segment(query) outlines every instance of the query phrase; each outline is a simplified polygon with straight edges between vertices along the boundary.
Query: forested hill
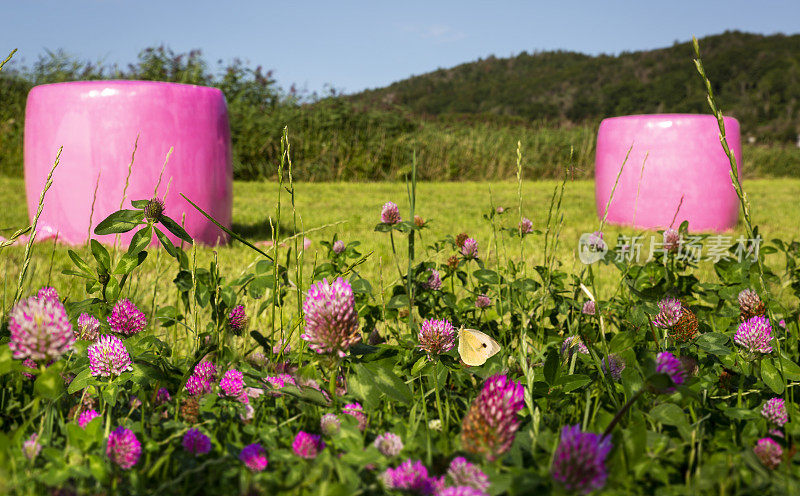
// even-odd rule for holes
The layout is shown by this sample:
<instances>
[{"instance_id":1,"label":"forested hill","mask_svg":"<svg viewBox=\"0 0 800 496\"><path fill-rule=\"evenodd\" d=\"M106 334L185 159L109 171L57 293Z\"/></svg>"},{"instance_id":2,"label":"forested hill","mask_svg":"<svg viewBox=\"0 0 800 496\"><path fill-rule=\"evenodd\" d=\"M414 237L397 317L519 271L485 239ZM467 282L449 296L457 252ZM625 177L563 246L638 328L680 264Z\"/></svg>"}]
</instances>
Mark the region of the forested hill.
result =
<instances>
[{"instance_id":1,"label":"forested hill","mask_svg":"<svg viewBox=\"0 0 800 496\"><path fill-rule=\"evenodd\" d=\"M406 79L382 88L363 92L350 97L353 101L372 107L402 106L418 114L439 116L447 114L485 114L551 121L559 123L593 121L604 117L637 113L672 112L707 112L704 89L694 68L691 41L661 49L595 56L566 51L523 53L511 58L490 57ZM701 54L723 109L740 120L746 133L770 141L794 141L800 131L800 35L762 35L738 32L726 32L700 39Z\"/></svg>"}]
</instances>

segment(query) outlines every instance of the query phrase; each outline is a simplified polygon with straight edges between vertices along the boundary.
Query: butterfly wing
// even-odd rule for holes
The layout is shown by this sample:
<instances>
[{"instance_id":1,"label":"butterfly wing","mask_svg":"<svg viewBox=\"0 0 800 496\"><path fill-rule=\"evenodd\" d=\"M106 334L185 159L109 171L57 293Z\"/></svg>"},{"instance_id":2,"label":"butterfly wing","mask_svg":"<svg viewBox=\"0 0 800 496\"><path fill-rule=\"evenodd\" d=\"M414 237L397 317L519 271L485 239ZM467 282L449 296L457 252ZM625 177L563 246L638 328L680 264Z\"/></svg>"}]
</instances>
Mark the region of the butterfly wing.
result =
<instances>
[{"instance_id":1,"label":"butterfly wing","mask_svg":"<svg viewBox=\"0 0 800 496\"><path fill-rule=\"evenodd\" d=\"M493 339L484 333L473 329L462 329L459 332L459 355L464 363L471 366L479 366L484 364L490 357L499 352L500 348L499 344Z\"/></svg>"}]
</instances>

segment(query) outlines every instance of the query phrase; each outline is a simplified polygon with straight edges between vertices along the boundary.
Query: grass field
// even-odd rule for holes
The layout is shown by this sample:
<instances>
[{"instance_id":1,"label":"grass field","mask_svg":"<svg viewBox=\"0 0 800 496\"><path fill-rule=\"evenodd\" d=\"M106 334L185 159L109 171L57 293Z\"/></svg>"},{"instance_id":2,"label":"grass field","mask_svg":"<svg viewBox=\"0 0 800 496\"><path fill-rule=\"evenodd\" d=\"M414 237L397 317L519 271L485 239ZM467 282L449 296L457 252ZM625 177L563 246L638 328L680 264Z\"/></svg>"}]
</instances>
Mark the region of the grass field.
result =
<instances>
[{"instance_id":1,"label":"grass field","mask_svg":"<svg viewBox=\"0 0 800 496\"><path fill-rule=\"evenodd\" d=\"M305 256L304 279L308 278L314 265L321 262L326 252L320 241L331 240L335 232L344 242L361 241L362 254L372 253L360 268L361 274L375 285L381 280L387 288L396 280L397 274L388 235L373 231L384 201L395 201L405 213L408 208L406 189L403 183L310 183L296 185L298 222L306 231L328 226L306 234L313 242ZM499 218L499 227L517 226L517 182L467 182L463 183L419 183L417 211L428 223L429 228L423 231L423 248L416 257L444 263L451 254L426 248L445 236L466 232L478 240L482 258L494 264L492 225L482 217L494 206L503 206L509 211ZM749 181L745 186L751 201L754 220L767 240L777 237L787 240L798 238L800 206L796 200L800 192L800 180L776 179ZM564 221L557 258L569 272L579 272L583 266L576 256L577 241L581 233L597 230L599 222L595 213L593 181L567 182L563 205ZM274 216L278 188L274 182L234 182L233 229L250 241L269 240L268 217ZM27 284L28 292L47 284L57 285L61 294L75 300L86 296L77 278L62 276L60 271L71 266L65 247L45 243L36 243ZM239 242L227 247L203 247L197 250L197 266L206 266L216 253L223 274L230 278L238 276L261 257ZM27 223L23 181L16 178L1 178L0 186L7 208L0 212L0 234L7 235ZM523 215L533 220L535 230L543 227L556 181L523 182ZM164 305L157 289L169 284L175 273L175 264L162 256L150 256L141 275L129 288L134 294L153 283L153 303ZM3 251L4 308L11 296L24 253L24 247L10 247ZM541 236L526 239L525 255L530 264L542 263ZM498 237L498 248L512 258L518 258L519 249L516 241L501 233ZM291 235L291 209L287 195L282 196L283 214L280 238ZM608 225L604 230L612 247L618 234L630 235L638 234L630 228ZM397 239L401 267L406 265L404 240ZM600 293L604 284L614 284L600 267ZM740 226L729 234L734 239L745 230ZM706 272L711 274L711 262L701 262ZM649 250L649 232L646 236L643 251ZM80 247L86 257L91 258L86 247Z\"/></svg>"}]
</instances>

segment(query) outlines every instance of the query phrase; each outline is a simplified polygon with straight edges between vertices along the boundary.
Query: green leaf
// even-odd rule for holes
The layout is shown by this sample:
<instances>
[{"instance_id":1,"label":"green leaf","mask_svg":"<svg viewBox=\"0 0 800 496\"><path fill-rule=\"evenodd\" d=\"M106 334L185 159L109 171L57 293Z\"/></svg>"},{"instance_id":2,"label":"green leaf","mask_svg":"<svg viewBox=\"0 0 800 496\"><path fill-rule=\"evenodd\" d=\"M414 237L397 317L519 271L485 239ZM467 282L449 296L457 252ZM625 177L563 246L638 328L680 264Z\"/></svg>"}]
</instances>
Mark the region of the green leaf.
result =
<instances>
[{"instance_id":1,"label":"green leaf","mask_svg":"<svg viewBox=\"0 0 800 496\"><path fill-rule=\"evenodd\" d=\"M94 382L91 372L90 368L88 366L77 374L75 378L71 382L68 387L67 391L69 394L73 394L85 388Z\"/></svg>"},{"instance_id":2,"label":"green leaf","mask_svg":"<svg viewBox=\"0 0 800 496\"><path fill-rule=\"evenodd\" d=\"M82 257L72 250L68 250L68 254L71 259L77 268L81 271L86 273L89 277L93 277L93 272L91 268L86 261L84 261Z\"/></svg>"},{"instance_id":3,"label":"green leaf","mask_svg":"<svg viewBox=\"0 0 800 496\"><path fill-rule=\"evenodd\" d=\"M129 274L137 267L143 263L147 256L147 251L140 251L136 253L127 253L123 255L114 270L112 274Z\"/></svg>"},{"instance_id":4,"label":"green leaf","mask_svg":"<svg viewBox=\"0 0 800 496\"><path fill-rule=\"evenodd\" d=\"M761 360L761 377L766 386L767 386L776 394L780 395L784 391L785 385L785 381L782 379L780 374L770 360Z\"/></svg>"},{"instance_id":5,"label":"green leaf","mask_svg":"<svg viewBox=\"0 0 800 496\"><path fill-rule=\"evenodd\" d=\"M163 214L159 219L160 223L168 230L174 235L180 239L190 244L194 243L191 236L176 222L170 218Z\"/></svg>"},{"instance_id":6,"label":"green leaf","mask_svg":"<svg viewBox=\"0 0 800 496\"><path fill-rule=\"evenodd\" d=\"M683 409L673 403L663 403L653 408L648 415L655 420L664 424L678 427L687 426L688 428L688 421Z\"/></svg>"},{"instance_id":7,"label":"green leaf","mask_svg":"<svg viewBox=\"0 0 800 496\"><path fill-rule=\"evenodd\" d=\"M558 376L560 365L560 354L555 349L551 349L548 353L544 365L544 376L547 383L552 386L556 384L556 380Z\"/></svg>"},{"instance_id":8,"label":"green leaf","mask_svg":"<svg viewBox=\"0 0 800 496\"><path fill-rule=\"evenodd\" d=\"M585 375L577 374L562 376L556 381L556 385L562 386L565 393L578 389L590 383L591 382L591 378Z\"/></svg>"},{"instance_id":9,"label":"green leaf","mask_svg":"<svg viewBox=\"0 0 800 496\"><path fill-rule=\"evenodd\" d=\"M51 366L36 378L34 385L34 392L39 396L47 399L54 400L60 396L64 388L64 381L59 372L60 367Z\"/></svg>"},{"instance_id":10,"label":"green leaf","mask_svg":"<svg viewBox=\"0 0 800 496\"><path fill-rule=\"evenodd\" d=\"M493 285L500 283L500 278L498 274L494 271L487 269L480 269L473 272L474 277L481 282L486 284Z\"/></svg>"},{"instance_id":11,"label":"green leaf","mask_svg":"<svg viewBox=\"0 0 800 496\"><path fill-rule=\"evenodd\" d=\"M374 384L380 391L389 397L406 404L410 404L413 399L410 390L403 380L401 379L390 370L391 362L382 360L383 361L366 364L358 363L354 364L357 375L366 383Z\"/></svg>"},{"instance_id":12,"label":"green leaf","mask_svg":"<svg viewBox=\"0 0 800 496\"><path fill-rule=\"evenodd\" d=\"M143 209L146 207L150 200L146 199L141 199L143 200L133 200L131 201L131 205L135 208L139 209Z\"/></svg>"},{"instance_id":13,"label":"green leaf","mask_svg":"<svg viewBox=\"0 0 800 496\"><path fill-rule=\"evenodd\" d=\"M166 235L162 231L157 228L154 228L157 237L160 242L169 254L171 256L176 258L178 254L177 248L175 247Z\"/></svg>"},{"instance_id":14,"label":"green leaf","mask_svg":"<svg viewBox=\"0 0 800 496\"><path fill-rule=\"evenodd\" d=\"M387 302L386 307L395 309L407 307L409 304L409 300L407 295L403 294L399 294L394 296Z\"/></svg>"},{"instance_id":15,"label":"green leaf","mask_svg":"<svg viewBox=\"0 0 800 496\"><path fill-rule=\"evenodd\" d=\"M729 337L721 333L712 332L710 333L705 333L701 335L695 340L695 344L701 349L711 354L721 356L729 355L732 351L724 345L729 341Z\"/></svg>"},{"instance_id":16,"label":"green leaf","mask_svg":"<svg viewBox=\"0 0 800 496\"><path fill-rule=\"evenodd\" d=\"M142 222L144 215L143 211L139 210L121 210L111 214L105 219L98 224L95 228L94 233L98 235L104 235L129 232Z\"/></svg>"},{"instance_id":17,"label":"green leaf","mask_svg":"<svg viewBox=\"0 0 800 496\"><path fill-rule=\"evenodd\" d=\"M100 244L97 240L93 239L91 241L91 250L93 255L95 259L106 271L110 271L111 267L111 261L110 256L106 248Z\"/></svg>"},{"instance_id":18,"label":"green leaf","mask_svg":"<svg viewBox=\"0 0 800 496\"><path fill-rule=\"evenodd\" d=\"M135 233L131 240L128 250L128 254L135 254L146 249L152 238L152 226L149 224Z\"/></svg>"}]
</instances>

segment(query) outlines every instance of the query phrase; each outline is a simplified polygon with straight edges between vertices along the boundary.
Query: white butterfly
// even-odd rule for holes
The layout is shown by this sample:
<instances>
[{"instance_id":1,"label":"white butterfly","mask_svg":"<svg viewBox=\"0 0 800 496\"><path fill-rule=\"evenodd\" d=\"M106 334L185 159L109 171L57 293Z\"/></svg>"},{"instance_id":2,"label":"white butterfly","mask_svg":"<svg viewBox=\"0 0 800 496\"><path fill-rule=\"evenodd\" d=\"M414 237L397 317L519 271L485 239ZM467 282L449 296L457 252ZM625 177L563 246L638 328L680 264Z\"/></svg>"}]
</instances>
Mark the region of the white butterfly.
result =
<instances>
[{"instance_id":1,"label":"white butterfly","mask_svg":"<svg viewBox=\"0 0 800 496\"><path fill-rule=\"evenodd\" d=\"M462 327L459 331L459 344L458 351L461 358L464 363L470 366L481 366L491 357L500 351L500 346L496 341L486 334L480 331L472 329L466 329Z\"/></svg>"}]
</instances>

